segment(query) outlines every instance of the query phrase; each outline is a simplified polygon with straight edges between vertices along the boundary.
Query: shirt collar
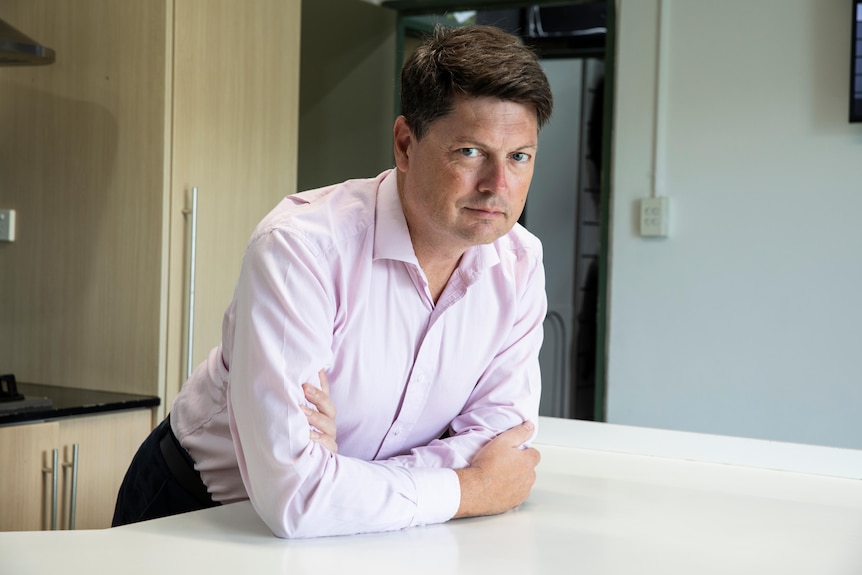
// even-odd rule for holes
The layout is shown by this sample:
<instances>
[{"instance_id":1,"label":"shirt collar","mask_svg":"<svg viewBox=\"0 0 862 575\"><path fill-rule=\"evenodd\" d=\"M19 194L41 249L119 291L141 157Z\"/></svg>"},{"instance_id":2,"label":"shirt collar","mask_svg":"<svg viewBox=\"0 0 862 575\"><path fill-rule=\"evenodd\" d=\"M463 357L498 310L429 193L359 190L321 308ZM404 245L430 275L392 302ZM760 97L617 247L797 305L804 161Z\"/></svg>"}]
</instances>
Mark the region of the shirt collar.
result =
<instances>
[{"instance_id":1,"label":"shirt collar","mask_svg":"<svg viewBox=\"0 0 862 575\"><path fill-rule=\"evenodd\" d=\"M384 178L379 187L376 208L376 219L374 243L374 259L393 259L419 265L412 244L397 188L396 170L392 169ZM497 242L471 247L465 252L458 267L459 272L472 282L481 271L496 265L500 262Z\"/></svg>"},{"instance_id":2,"label":"shirt collar","mask_svg":"<svg viewBox=\"0 0 862 575\"><path fill-rule=\"evenodd\" d=\"M374 259L390 259L408 262L419 265L413 249L406 220L397 191L396 170L392 169L384 178L380 184L378 190L376 206L376 215L374 243Z\"/></svg>"}]
</instances>

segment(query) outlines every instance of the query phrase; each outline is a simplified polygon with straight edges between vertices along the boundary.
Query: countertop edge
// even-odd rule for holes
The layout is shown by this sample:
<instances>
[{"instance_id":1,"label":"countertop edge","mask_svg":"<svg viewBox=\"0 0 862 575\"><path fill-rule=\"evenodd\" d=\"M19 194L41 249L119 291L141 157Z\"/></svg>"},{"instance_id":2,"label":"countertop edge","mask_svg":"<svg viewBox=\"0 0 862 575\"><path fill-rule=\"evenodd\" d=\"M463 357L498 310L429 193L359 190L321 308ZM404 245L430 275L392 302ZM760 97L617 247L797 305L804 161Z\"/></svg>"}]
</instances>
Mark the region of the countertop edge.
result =
<instances>
[{"instance_id":1,"label":"countertop edge","mask_svg":"<svg viewBox=\"0 0 862 575\"><path fill-rule=\"evenodd\" d=\"M36 384L20 383L18 387L26 397L46 397L52 400L52 405L33 407L0 413L0 425L36 423L70 417L158 407L162 400L157 396L133 394L100 390L91 390Z\"/></svg>"}]
</instances>

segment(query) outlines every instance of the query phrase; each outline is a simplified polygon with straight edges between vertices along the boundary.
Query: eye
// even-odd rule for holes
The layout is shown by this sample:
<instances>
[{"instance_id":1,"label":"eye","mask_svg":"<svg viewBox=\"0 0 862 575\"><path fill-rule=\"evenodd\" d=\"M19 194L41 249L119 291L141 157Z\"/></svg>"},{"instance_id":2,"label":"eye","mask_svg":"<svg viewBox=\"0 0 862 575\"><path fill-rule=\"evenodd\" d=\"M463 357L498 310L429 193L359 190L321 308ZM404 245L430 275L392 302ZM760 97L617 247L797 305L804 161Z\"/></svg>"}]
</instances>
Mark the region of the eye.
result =
<instances>
[{"instance_id":1,"label":"eye","mask_svg":"<svg viewBox=\"0 0 862 575\"><path fill-rule=\"evenodd\" d=\"M476 148L462 148L461 147L460 152L464 157L477 157L479 154L479 150Z\"/></svg>"},{"instance_id":2,"label":"eye","mask_svg":"<svg viewBox=\"0 0 862 575\"><path fill-rule=\"evenodd\" d=\"M524 152L516 152L511 155L513 160L519 163L525 163L532 159L530 155Z\"/></svg>"}]
</instances>

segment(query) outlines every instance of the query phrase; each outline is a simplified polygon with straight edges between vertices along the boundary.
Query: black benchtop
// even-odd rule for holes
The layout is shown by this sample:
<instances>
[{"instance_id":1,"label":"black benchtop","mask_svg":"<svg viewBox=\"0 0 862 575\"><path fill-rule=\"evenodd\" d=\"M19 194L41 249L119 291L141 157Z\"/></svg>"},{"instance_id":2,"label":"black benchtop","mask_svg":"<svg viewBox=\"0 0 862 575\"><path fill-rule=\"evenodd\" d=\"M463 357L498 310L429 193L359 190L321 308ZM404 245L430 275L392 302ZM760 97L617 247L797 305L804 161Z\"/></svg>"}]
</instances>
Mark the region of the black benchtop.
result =
<instances>
[{"instance_id":1,"label":"black benchtop","mask_svg":"<svg viewBox=\"0 0 862 575\"><path fill-rule=\"evenodd\" d=\"M9 423L32 422L69 416L92 414L138 408L157 407L161 400L156 396L141 395L115 392L79 389L56 386L19 382L16 389L27 399L46 398L50 399L50 406L42 407L29 405L23 401L20 409L0 410L0 425Z\"/></svg>"}]
</instances>

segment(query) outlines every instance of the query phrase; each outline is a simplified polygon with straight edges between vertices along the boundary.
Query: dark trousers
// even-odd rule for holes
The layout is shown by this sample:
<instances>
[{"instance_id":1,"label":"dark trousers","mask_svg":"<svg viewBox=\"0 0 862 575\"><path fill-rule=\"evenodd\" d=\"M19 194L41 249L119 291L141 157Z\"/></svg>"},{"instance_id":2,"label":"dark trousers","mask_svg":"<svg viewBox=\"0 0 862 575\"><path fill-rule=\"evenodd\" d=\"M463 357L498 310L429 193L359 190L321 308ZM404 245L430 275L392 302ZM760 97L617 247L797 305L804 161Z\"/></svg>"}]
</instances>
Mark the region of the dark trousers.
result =
<instances>
[{"instance_id":1,"label":"dark trousers","mask_svg":"<svg viewBox=\"0 0 862 575\"><path fill-rule=\"evenodd\" d=\"M143 442L133 459L119 490L112 525L117 526L217 506L208 494L192 459L173 434L168 416Z\"/></svg>"}]
</instances>

